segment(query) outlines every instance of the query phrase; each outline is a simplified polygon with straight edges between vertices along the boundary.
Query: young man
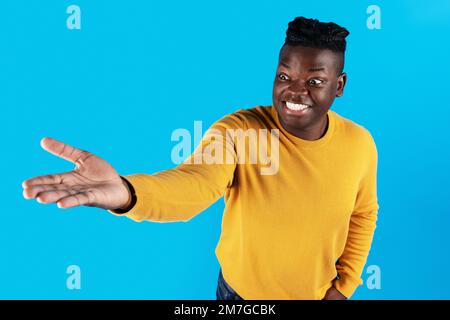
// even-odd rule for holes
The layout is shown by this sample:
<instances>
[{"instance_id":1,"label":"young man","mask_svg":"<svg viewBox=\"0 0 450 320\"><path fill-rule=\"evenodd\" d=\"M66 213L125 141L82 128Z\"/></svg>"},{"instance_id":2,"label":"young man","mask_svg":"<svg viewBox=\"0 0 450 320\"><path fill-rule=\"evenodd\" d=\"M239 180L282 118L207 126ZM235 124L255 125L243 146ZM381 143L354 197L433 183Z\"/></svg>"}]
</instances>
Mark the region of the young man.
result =
<instances>
[{"instance_id":1,"label":"young man","mask_svg":"<svg viewBox=\"0 0 450 320\"><path fill-rule=\"evenodd\" d=\"M76 164L76 168L70 172L31 178L23 183L25 198L34 198L43 203L57 203L60 209L83 205L100 207L137 221L187 221L224 195L226 204L222 225L222 232L216 251L221 268L217 292L217 299L344 299L350 296L361 282L360 278L371 244L376 223L378 208L376 189L377 151L370 133L362 127L330 110L335 97L342 96L347 77L343 70L347 30L333 23L322 23L316 20L299 17L289 23L285 44L281 49L273 90L273 105L240 110L217 121L205 134L200 144L191 156L175 168L152 174L137 174L121 177L109 163L90 153L49 138L44 138L41 143L44 149ZM263 150L278 157L272 171L261 171L268 161L251 161L251 155L244 153L256 144L238 146L237 133L240 129L245 141L253 138L249 131L273 133L269 136L259 135L257 159L262 159ZM219 161L225 153L230 161Z\"/></svg>"}]
</instances>

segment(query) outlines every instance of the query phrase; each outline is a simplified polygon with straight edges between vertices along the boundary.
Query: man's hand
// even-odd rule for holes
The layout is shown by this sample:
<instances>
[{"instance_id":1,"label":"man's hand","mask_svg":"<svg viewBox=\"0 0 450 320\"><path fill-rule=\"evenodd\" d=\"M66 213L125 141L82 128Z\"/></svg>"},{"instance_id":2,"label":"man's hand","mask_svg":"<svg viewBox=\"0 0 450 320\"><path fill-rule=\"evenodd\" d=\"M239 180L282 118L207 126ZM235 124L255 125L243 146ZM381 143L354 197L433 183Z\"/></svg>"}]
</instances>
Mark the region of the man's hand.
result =
<instances>
[{"instance_id":1,"label":"man's hand","mask_svg":"<svg viewBox=\"0 0 450 320\"><path fill-rule=\"evenodd\" d=\"M97 207L110 210L119 209L123 208L130 203L131 193L128 187L123 181L114 168L107 162L91 153L76 148L51 138L43 138L40 145L47 151L73 163L77 166L71 171L63 173L44 175L28 179L22 183L23 191L23 196L28 199L36 198L39 203L57 203L59 208L67 208L84 205Z\"/></svg>"},{"instance_id":2,"label":"man's hand","mask_svg":"<svg viewBox=\"0 0 450 320\"><path fill-rule=\"evenodd\" d=\"M334 287L332 286L327 292L323 300L346 300L347 298Z\"/></svg>"}]
</instances>

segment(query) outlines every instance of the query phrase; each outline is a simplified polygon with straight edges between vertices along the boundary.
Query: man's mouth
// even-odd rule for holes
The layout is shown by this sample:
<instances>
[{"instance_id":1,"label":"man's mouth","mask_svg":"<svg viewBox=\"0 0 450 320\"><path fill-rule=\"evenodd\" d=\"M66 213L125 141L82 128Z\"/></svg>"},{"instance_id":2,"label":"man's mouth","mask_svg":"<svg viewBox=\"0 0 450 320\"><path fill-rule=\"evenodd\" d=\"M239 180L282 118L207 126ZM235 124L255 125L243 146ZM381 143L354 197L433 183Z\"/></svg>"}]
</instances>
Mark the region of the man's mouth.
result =
<instances>
[{"instance_id":1,"label":"man's mouth","mask_svg":"<svg viewBox=\"0 0 450 320\"><path fill-rule=\"evenodd\" d=\"M285 104L288 109L294 111L301 111L306 109L312 106L305 104L295 103L287 101L286 100Z\"/></svg>"}]
</instances>

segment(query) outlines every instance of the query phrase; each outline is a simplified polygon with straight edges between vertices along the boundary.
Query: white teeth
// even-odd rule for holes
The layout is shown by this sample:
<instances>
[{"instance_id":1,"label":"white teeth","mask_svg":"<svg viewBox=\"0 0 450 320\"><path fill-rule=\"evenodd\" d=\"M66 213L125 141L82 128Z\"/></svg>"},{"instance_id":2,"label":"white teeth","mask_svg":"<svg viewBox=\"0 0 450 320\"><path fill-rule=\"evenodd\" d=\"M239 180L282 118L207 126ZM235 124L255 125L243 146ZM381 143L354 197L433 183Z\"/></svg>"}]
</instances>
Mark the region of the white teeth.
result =
<instances>
[{"instance_id":1,"label":"white teeth","mask_svg":"<svg viewBox=\"0 0 450 320\"><path fill-rule=\"evenodd\" d=\"M308 105L302 104L297 104L289 102L286 102L286 106L291 110L300 111L298 110L303 110L309 107Z\"/></svg>"}]
</instances>

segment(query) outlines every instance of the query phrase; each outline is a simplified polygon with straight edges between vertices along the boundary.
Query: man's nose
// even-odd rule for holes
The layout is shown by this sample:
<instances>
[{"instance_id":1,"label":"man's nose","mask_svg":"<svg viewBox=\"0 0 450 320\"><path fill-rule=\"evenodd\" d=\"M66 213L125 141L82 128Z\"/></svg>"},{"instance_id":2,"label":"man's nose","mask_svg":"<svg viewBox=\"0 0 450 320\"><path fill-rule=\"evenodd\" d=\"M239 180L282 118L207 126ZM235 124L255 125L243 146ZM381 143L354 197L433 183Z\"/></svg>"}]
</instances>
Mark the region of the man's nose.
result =
<instances>
[{"instance_id":1,"label":"man's nose","mask_svg":"<svg viewBox=\"0 0 450 320\"><path fill-rule=\"evenodd\" d=\"M289 90L290 94L295 95L308 95L309 93L308 89L303 81L295 81L289 86Z\"/></svg>"}]
</instances>

